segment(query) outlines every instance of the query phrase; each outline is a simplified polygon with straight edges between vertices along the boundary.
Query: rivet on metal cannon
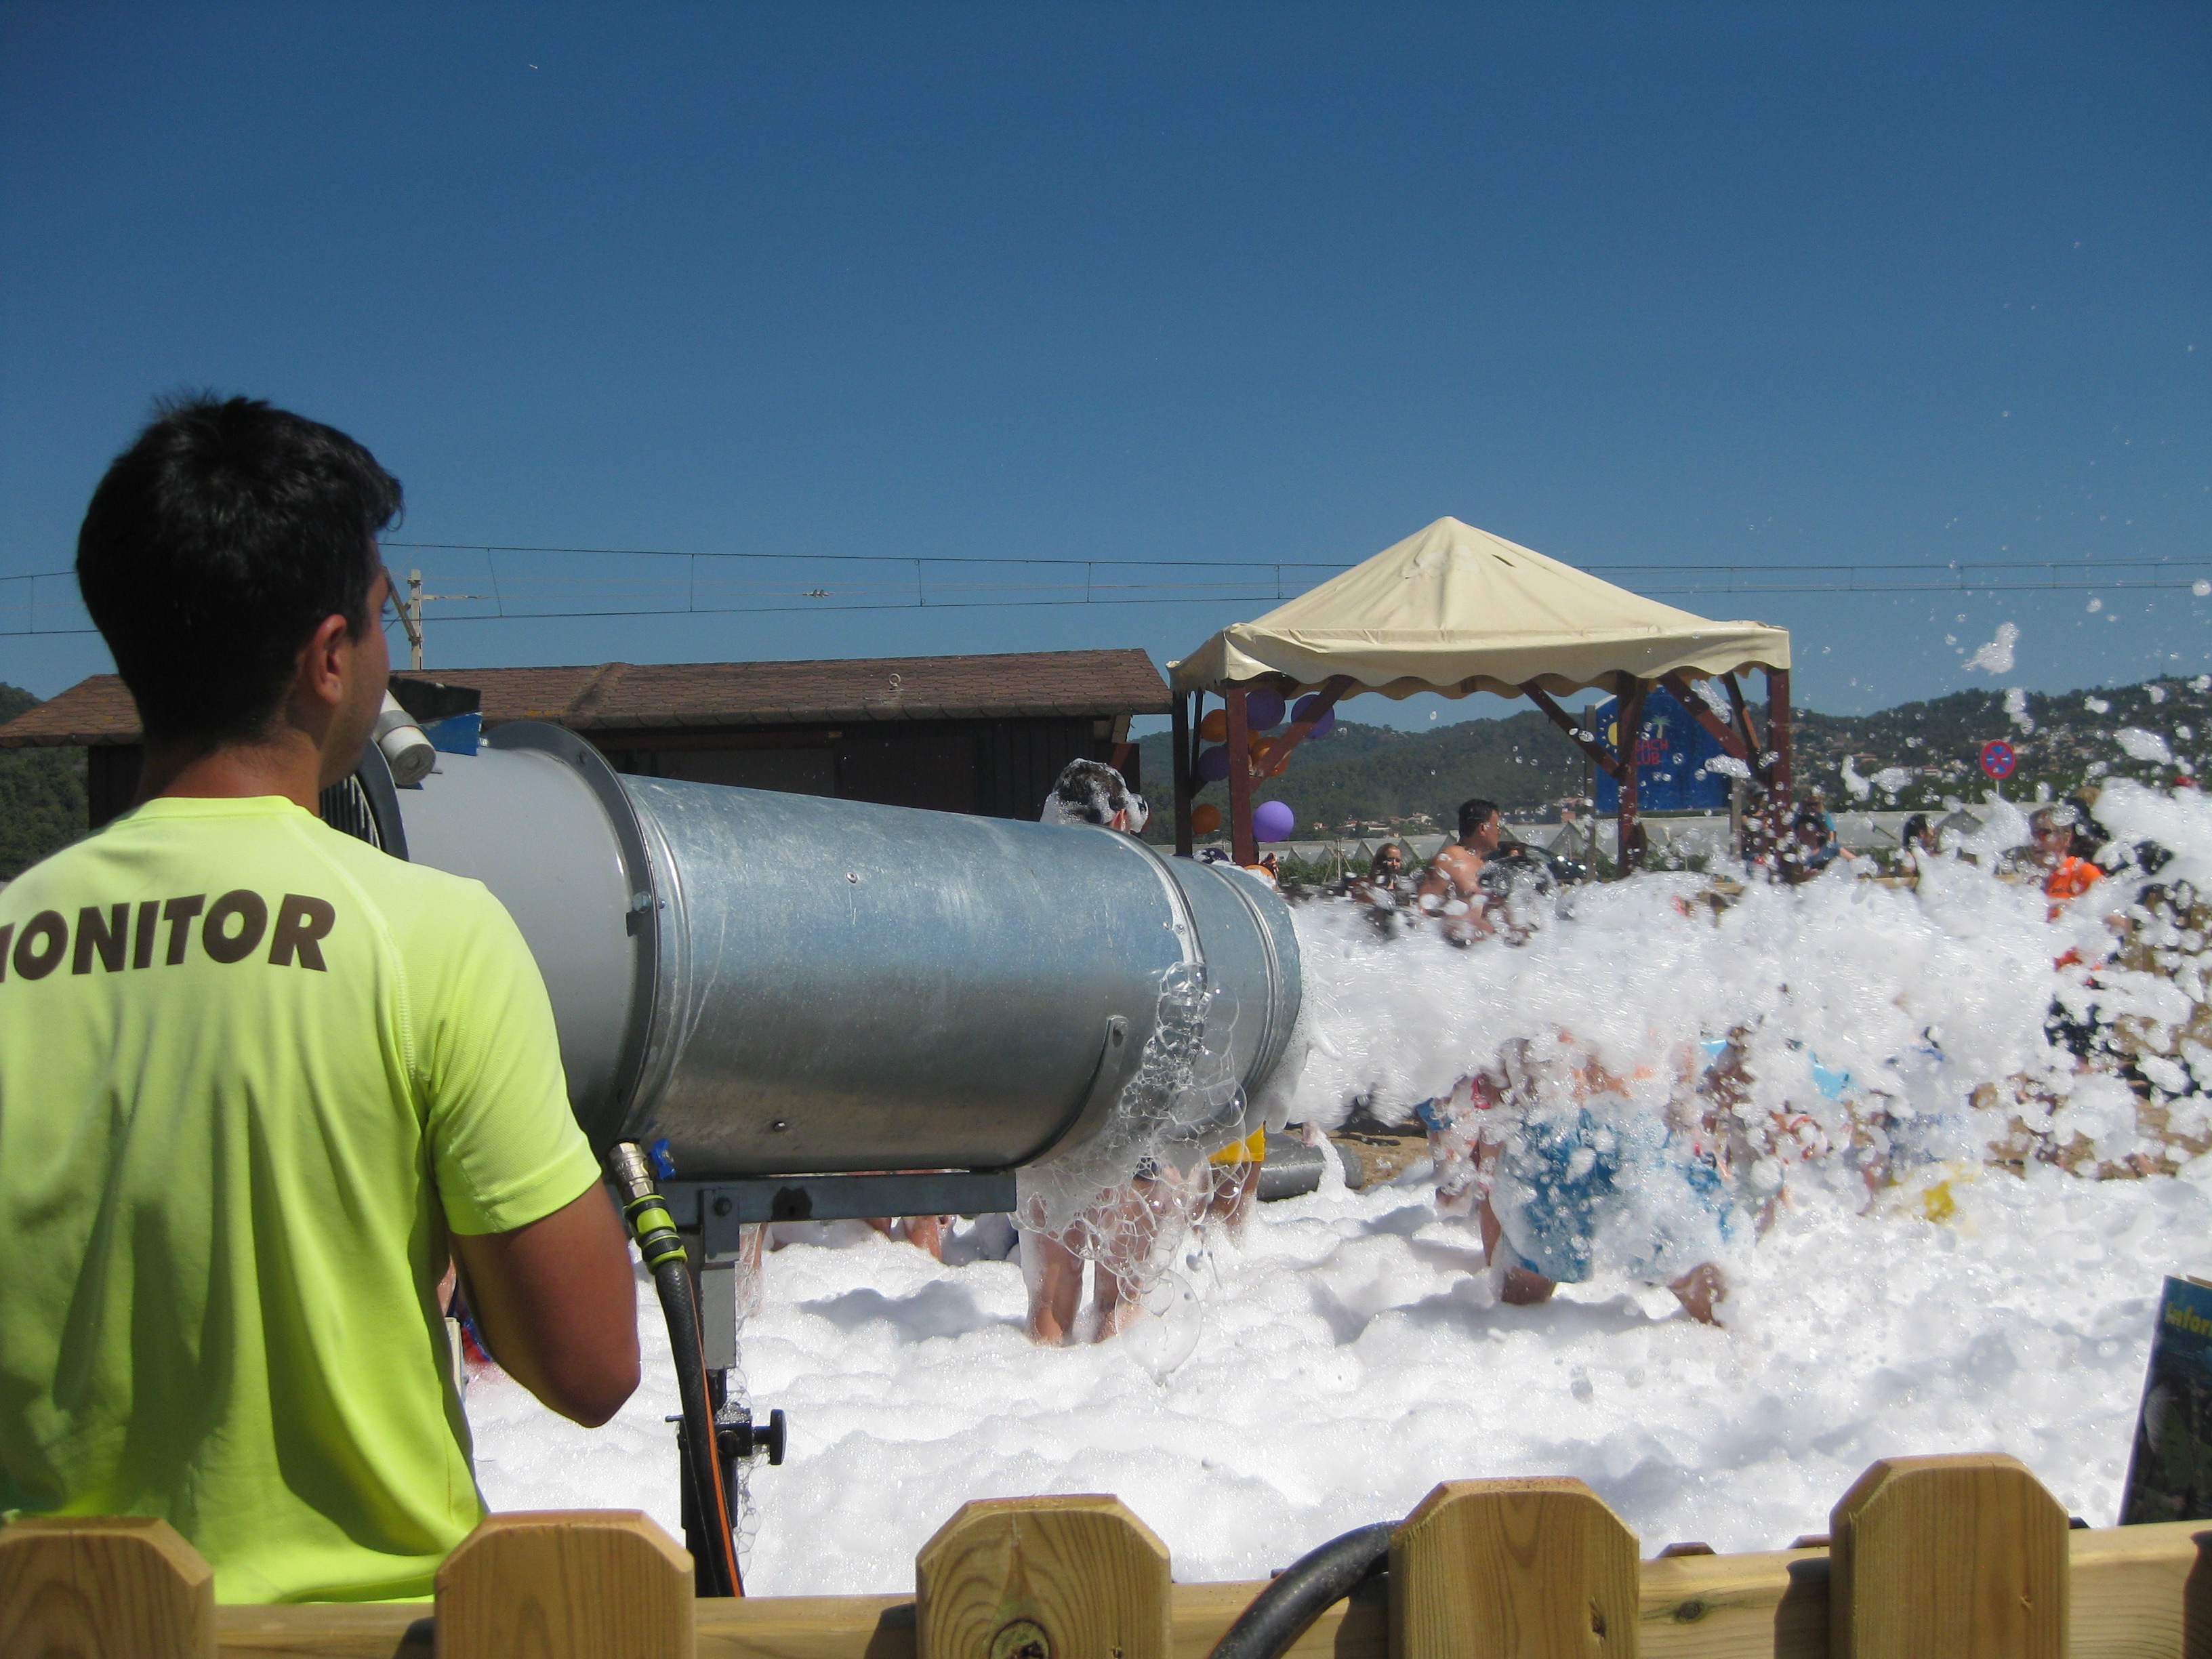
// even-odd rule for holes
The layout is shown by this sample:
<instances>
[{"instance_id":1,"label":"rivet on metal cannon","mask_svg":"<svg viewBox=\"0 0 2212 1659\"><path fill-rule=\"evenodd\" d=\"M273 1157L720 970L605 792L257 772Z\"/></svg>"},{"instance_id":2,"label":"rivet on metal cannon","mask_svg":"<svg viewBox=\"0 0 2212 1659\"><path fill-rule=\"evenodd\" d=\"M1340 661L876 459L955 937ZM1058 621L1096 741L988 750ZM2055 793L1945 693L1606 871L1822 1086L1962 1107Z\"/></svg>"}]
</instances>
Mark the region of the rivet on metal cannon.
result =
<instances>
[{"instance_id":1,"label":"rivet on metal cannon","mask_svg":"<svg viewBox=\"0 0 2212 1659\"><path fill-rule=\"evenodd\" d=\"M699 1334L674 1346L701 1352L719 1457L693 1457L704 1436L685 1426L685 1525L705 1593L738 1593L720 1581L696 1518L724 1510L737 1460L763 1449L781 1461L781 1412L763 1429L726 1398L724 1373L735 1364L734 1273L743 1225L777 1220L1057 1210L1129 1175L1141 1154L1200 1158L1256 1124L1290 1046L1300 1002L1299 951L1287 907L1270 889L1232 869L1164 856L1133 836L1107 829L1029 823L617 774L591 744L561 726L520 721L450 746L426 719L441 752L434 772L396 789L386 757L412 726L372 743L357 780L380 844L398 855L483 882L513 915L542 969L556 1017L573 1109L603 1160L636 1146L616 1189L643 1248L654 1217L674 1227L690 1269L672 1279Z\"/></svg>"}]
</instances>

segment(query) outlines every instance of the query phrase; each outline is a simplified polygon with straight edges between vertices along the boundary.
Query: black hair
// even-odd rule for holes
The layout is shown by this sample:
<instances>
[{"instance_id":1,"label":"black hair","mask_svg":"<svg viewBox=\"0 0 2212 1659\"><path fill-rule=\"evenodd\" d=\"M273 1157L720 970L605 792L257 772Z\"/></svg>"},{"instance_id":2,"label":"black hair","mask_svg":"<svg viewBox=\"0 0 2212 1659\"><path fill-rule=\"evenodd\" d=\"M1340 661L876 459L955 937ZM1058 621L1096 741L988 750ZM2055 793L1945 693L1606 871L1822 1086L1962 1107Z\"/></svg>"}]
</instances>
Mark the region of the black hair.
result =
<instances>
[{"instance_id":1,"label":"black hair","mask_svg":"<svg viewBox=\"0 0 2212 1659\"><path fill-rule=\"evenodd\" d=\"M1902 827L1899 837L1900 845L1907 848L1912 848L1917 837L1930 832L1931 827L1928 814L1917 812L1909 817Z\"/></svg>"},{"instance_id":2,"label":"black hair","mask_svg":"<svg viewBox=\"0 0 2212 1659\"><path fill-rule=\"evenodd\" d=\"M2068 796L2065 803L2075 807L2077 812L2069 851L2076 856L2094 860L2111 840L2110 831L2094 817L2095 793L2085 788Z\"/></svg>"},{"instance_id":3,"label":"black hair","mask_svg":"<svg viewBox=\"0 0 2212 1659\"><path fill-rule=\"evenodd\" d=\"M1476 797L1465 802L1458 809L1458 834L1463 838L1474 833L1493 816L1502 817L1502 810L1495 801Z\"/></svg>"},{"instance_id":4,"label":"black hair","mask_svg":"<svg viewBox=\"0 0 2212 1659\"><path fill-rule=\"evenodd\" d=\"M1054 795L1065 818L1103 825L1109 824L1115 815L1127 808L1132 798L1121 773L1105 763L1079 758L1068 763L1054 782Z\"/></svg>"},{"instance_id":5,"label":"black hair","mask_svg":"<svg viewBox=\"0 0 2212 1659\"><path fill-rule=\"evenodd\" d=\"M205 750L258 737L283 704L301 646L326 617L343 615L354 638L374 624L367 601L382 563L374 539L402 510L402 487L362 445L337 430L256 400L200 394L158 401L153 420L112 463L94 494L79 534L76 571L84 601L136 701L149 742L191 742Z\"/></svg>"}]
</instances>

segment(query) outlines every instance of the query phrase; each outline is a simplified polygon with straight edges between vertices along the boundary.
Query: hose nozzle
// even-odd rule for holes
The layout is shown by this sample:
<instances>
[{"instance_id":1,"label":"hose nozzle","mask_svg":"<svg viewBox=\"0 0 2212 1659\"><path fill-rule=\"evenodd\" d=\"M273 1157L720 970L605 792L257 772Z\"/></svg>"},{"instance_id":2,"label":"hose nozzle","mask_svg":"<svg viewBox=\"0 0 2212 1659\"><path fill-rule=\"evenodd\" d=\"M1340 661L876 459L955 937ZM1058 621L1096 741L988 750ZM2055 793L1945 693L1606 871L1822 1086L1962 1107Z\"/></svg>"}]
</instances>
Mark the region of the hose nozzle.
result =
<instances>
[{"instance_id":1,"label":"hose nozzle","mask_svg":"<svg viewBox=\"0 0 2212 1659\"><path fill-rule=\"evenodd\" d=\"M615 1182L623 1193L623 1214L649 1272L669 1261L683 1262L686 1258L684 1248L674 1224L656 1189L651 1170L640 1148L635 1143L624 1142L614 1146L608 1158Z\"/></svg>"},{"instance_id":2,"label":"hose nozzle","mask_svg":"<svg viewBox=\"0 0 2212 1659\"><path fill-rule=\"evenodd\" d=\"M649 1194L655 1189L651 1168L641 1149L635 1143L622 1142L616 1145L609 1154L609 1162L615 1182L622 1188L626 1203Z\"/></svg>"}]
</instances>

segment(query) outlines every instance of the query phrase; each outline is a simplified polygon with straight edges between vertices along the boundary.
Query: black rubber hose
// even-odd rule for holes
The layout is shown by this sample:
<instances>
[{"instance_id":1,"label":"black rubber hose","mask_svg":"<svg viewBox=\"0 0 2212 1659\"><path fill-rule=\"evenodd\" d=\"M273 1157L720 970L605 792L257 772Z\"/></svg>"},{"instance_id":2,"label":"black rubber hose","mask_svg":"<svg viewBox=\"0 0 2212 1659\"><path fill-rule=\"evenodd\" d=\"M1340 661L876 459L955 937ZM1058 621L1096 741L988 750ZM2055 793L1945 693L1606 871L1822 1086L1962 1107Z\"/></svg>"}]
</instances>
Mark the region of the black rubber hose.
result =
<instances>
[{"instance_id":1,"label":"black rubber hose","mask_svg":"<svg viewBox=\"0 0 2212 1659\"><path fill-rule=\"evenodd\" d=\"M609 1154L610 1170L623 1199L623 1211L641 1256L653 1274L670 1334L684 1424L688 1477L701 1527L713 1537L710 1558L704 1565L708 1595L741 1596L744 1594L735 1544L697 1306L681 1237L656 1190L642 1152L633 1143L618 1143Z\"/></svg>"},{"instance_id":2,"label":"black rubber hose","mask_svg":"<svg viewBox=\"0 0 2212 1659\"><path fill-rule=\"evenodd\" d=\"M737 1597L744 1593L736 1559L717 1442L717 1432L704 1360L700 1323L686 1261L681 1256L662 1261L654 1270L654 1279L671 1337L691 1484L702 1523L722 1546L709 1562L712 1595Z\"/></svg>"},{"instance_id":3,"label":"black rubber hose","mask_svg":"<svg viewBox=\"0 0 2212 1659\"><path fill-rule=\"evenodd\" d=\"M1276 1577L1236 1620L1212 1650L1209 1659L1279 1659L1322 1613L1387 1565L1390 1540L1397 1523L1385 1522L1361 1527L1316 1547Z\"/></svg>"}]
</instances>

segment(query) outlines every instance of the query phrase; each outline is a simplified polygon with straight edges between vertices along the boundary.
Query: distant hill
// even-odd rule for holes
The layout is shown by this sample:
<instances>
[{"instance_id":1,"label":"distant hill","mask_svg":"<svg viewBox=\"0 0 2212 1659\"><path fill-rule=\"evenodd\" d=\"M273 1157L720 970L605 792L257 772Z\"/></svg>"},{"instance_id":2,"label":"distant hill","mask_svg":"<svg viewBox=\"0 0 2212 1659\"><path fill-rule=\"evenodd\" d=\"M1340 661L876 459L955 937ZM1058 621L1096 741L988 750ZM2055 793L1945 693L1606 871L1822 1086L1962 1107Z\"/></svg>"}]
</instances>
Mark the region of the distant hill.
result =
<instances>
[{"instance_id":1,"label":"distant hill","mask_svg":"<svg viewBox=\"0 0 2212 1659\"><path fill-rule=\"evenodd\" d=\"M87 826L85 757L82 749L0 750L0 881L9 880L35 862L84 835ZM12 719L41 701L21 689L0 682L0 724Z\"/></svg>"},{"instance_id":2,"label":"distant hill","mask_svg":"<svg viewBox=\"0 0 2212 1659\"><path fill-rule=\"evenodd\" d=\"M1978 798L1990 785L1978 769L1979 750L1992 738L2012 744L2019 769L2002 787L2008 798L2031 798L2040 783L2057 796L2106 775L2172 782L2178 773L2197 777L2198 757L2212 757L2212 676L2160 678L2133 685L2051 694L1971 690L1855 717L1807 714L1799 725L1797 772L1801 787L1821 787L1832 805L1934 806L1948 798ZM2155 751L2141 737L2131 740L2142 753L2130 754L2115 735L2128 729L2157 738L2172 754L2170 764L2144 757ZM1848 757L1858 783L1844 771Z\"/></svg>"},{"instance_id":3,"label":"distant hill","mask_svg":"<svg viewBox=\"0 0 2212 1659\"><path fill-rule=\"evenodd\" d=\"M1917 808L1979 795L1990 786L1978 769L1982 744L1998 738L2014 744L2019 769L2004 787L2008 797L2032 796L2039 782L2061 795L2100 775L2129 775L2167 781L2200 755L2212 757L2212 689L2201 676L2060 694L1969 690L1856 717L1796 710L1794 723L1797 787L1822 789L1832 805ZM1296 808L1301 836L1343 834L1350 823L1388 825L1411 830L1449 825L1460 800L1486 795L1512 812L1535 810L1585 788L1585 763L1578 750L1540 712L1527 708L1502 720L1468 720L1419 732L1341 720L1331 734L1294 750L1284 775L1259 786L1259 799L1282 799ZM1164 732L1140 740L1142 781L1157 811L1148 839L1171 840L1170 738ZM2124 727L2157 734L2178 764L2131 757L2113 737ZM1200 799L1225 805L1225 787L1213 785ZM1568 705L1577 712L1592 698L1574 697Z\"/></svg>"},{"instance_id":4,"label":"distant hill","mask_svg":"<svg viewBox=\"0 0 2212 1659\"><path fill-rule=\"evenodd\" d=\"M1504 719L1464 720L1429 732L1410 732L1342 720L1326 738L1310 739L1292 752L1284 775L1261 786L1260 799L1285 799L1297 808L1301 834L1340 833L1348 823L1370 822L1419 826L1424 819L1439 827L1451 822L1459 801L1486 795L1510 811L1535 807L1583 789L1585 763L1580 752L1537 710L1525 709ZM1167 733L1140 739L1142 777L1157 811L1151 838L1171 840L1172 765ZM1200 797L1225 805L1225 787L1216 784Z\"/></svg>"}]
</instances>

